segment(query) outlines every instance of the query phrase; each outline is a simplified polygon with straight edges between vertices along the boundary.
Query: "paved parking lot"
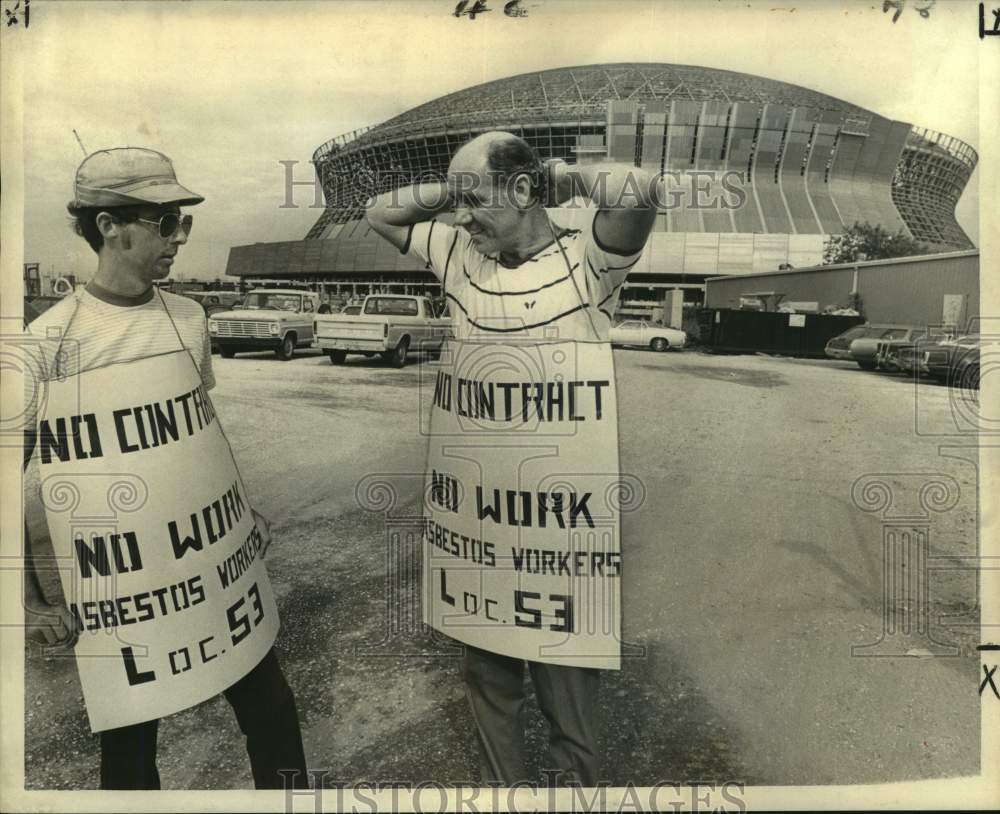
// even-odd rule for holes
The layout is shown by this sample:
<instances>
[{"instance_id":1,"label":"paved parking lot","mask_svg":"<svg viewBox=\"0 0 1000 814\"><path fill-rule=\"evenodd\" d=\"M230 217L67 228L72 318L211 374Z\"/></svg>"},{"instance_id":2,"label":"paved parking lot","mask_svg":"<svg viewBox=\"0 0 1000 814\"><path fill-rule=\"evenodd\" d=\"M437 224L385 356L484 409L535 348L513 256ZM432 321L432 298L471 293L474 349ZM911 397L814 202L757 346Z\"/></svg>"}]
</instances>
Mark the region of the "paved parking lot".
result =
<instances>
[{"instance_id":1,"label":"paved parking lot","mask_svg":"<svg viewBox=\"0 0 1000 814\"><path fill-rule=\"evenodd\" d=\"M605 674L601 713L607 779L616 784L715 779L767 784L864 783L978 773L979 757L976 573L958 568L977 552L976 459L960 449L941 454L939 446L974 446L954 418L964 408L946 388L862 371L848 362L616 350L622 469L644 483L646 503L623 520L625 660L621 672ZM218 386L212 395L253 501L272 520L275 539L267 560L283 618L278 649L298 699L310 766L329 770L328 780L474 781L477 776L472 727L454 656L418 627L419 549L390 544L384 517L360 508L355 487L366 474L391 474L398 514L416 516L425 447L417 382L430 361L395 370L356 356L341 367L309 351L286 363L262 353L215 361ZM33 788L87 788L97 784L97 741L88 731L73 663L34 655L28 660L26 692L26 783ZM162 722L160 768L165 788L245 788L252 785L238 729L221 697ZM919 600L897 594L896 608L885 609L883 541L903 513L929 537L929 630L904 630L901 621ZM529 709L529 749L540 761L544 726L534 704ZM852 654L852 646L882 645Z\"/></svg>"}]
</instances>

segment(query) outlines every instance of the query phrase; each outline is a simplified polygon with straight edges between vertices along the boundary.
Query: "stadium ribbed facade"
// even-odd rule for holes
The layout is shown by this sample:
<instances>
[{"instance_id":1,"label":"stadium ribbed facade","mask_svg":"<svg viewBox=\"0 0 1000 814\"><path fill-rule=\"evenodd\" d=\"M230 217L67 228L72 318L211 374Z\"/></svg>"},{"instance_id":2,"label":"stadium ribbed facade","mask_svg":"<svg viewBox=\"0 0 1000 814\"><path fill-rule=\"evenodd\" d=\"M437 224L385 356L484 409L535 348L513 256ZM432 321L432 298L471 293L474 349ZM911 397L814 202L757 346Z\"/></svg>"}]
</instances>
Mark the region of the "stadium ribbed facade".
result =
<instances>
[{"instance_id":1,"label":"stadium ribbed facade","mask_svg":"<svg viewBox=\"0 0 1000 814\"><path fill-rule=\"evenodd\" d=\"M562 68L496 80L441 97L370 128L336 137L316 149L313 158L327 206L304 240L233 248L227 273L248 277L318 281L423 286L434 282L418 264L400 255L366 228L362 206L371 194L444 172L458 147L476 134L498 128L523 136L544 158L557 157L570 161L622 161L665 174L676 193L658 217L642 261L630 275L628 286L648 292L679 286L699 288L705 277L773 270L786 263L799 267L820 262L824 240L858 221L878 224L893 233L900 230L939 252L974 247L955 219L955 207L978 159L975 150L958 139L895 120L806 88L746 74L694 66L634 63Z\"/></svg>"}]
</instances>

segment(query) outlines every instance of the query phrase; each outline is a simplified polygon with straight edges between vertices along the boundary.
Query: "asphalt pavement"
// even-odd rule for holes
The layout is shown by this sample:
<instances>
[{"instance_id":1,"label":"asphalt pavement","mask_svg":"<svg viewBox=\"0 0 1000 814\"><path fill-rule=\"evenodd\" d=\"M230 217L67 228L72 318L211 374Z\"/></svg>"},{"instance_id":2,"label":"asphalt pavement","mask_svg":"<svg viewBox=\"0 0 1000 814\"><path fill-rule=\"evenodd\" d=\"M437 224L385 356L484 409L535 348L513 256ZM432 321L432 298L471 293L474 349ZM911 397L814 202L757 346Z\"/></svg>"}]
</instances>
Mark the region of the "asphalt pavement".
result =
<instances>
[{"instance_id":1,"label":"asphalt pavement","mask_svg":"<svg viewBox=\"0 0 1000 814\"><path fill-rule=\"evenodd\" d=\"M975 571L977 506L974 442L954 419L966 407L945 387L862 371L850 362L616 349L622 471L642 482L646 500L623 519L623 668L604 674L600 709L605 775L613 785L710 780L772 785L868 783L977 774L979 770L978 617ZM266 353L214 360L218 385L212 396L255 507L272 520L275 540L266 559L283 621L277 649L298 701L309 765L329 771L325 783L365 780L475 782L478 776L472 725L453 650L419 625L419 515L429 391L418 386L434 368L424 359L399 370L356 356L340 367L311 351L285 363ZM73 661L30 654L26 676L26 781L28 788L94 788L97 780L97 740L89 732ZM161 722L160 770L164 788L250 788L251 780L237 725L224 699L217 698ZM542 766L546 726L532 698L526 713L530 761ZM907 539L927 541L927 560L886 561L883 551ZM41 547L45 535L35 506L28 515ZM905 578L917 580L927 593L892 588Z\"/></svg>"}]
</instances>

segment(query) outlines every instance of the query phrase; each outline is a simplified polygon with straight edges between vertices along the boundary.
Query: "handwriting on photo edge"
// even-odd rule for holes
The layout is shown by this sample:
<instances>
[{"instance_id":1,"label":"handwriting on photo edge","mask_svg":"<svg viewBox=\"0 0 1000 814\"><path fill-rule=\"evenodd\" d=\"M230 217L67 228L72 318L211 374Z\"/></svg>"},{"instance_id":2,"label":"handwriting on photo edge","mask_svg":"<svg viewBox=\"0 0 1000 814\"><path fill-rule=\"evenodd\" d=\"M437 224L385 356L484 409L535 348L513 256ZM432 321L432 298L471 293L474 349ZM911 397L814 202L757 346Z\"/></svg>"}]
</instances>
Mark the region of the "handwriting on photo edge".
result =
<instances>
[{"instance_id":1,"label":"handwriting on photo edge","mask_svg":"<svg viewBox=\"0 0 1000 814\"><path fill-rule=\"evenodd\" d=\"M1000 36L1000 7L996 8L990 10L993 17L992 28L987 31L986 24L986 11L985 4L981 2L978 7L979 35L981 40L988 36Z\"/></svg>"},{"instance_id":2,"label":"handwriting on photo edge","mask_svg":"<svg viewBox=\"0 0 1000 814\"><path fill-rule=\"evenodd\" d=\"M477 15L492 11L487 5L486 0L475 0L470 4L470 0L461 0L455 6L452 16L459 18L466 15L470 20L476 19ZM528 16L528 10L521 6L521 0L510 0L504 3L503 12L506 17L521 18Z\"/></svg>"},{"instance_id":3,"label":"handwriting on photo edge","mask_svg":"<svg viewBox=\"0 0 1000 814\"><path fill-rule=\"evenodd\" d=\"M906 0L884 0L882 8L883 13L887 13L891 9L895 9L892 19L893 23L897 22L906 4ZM936 4L936 0L916 0L913 7L920 15L924 19L928 19L930 15L930 10Z\"/></svg>"},{"instance_id":4,"label":"handwriting on photo edge","mask_svg":"<svg viewBox=\"0 0 1000 814\"><path fill-rule=\"evenodd\" d=\"M26 30L29 26L30 6L30 0L17 0L11 7L9 2L4 5L9 6L4 9L4 15L5 23L7 27L23 25Z\"/></svg>"}]
</instances>

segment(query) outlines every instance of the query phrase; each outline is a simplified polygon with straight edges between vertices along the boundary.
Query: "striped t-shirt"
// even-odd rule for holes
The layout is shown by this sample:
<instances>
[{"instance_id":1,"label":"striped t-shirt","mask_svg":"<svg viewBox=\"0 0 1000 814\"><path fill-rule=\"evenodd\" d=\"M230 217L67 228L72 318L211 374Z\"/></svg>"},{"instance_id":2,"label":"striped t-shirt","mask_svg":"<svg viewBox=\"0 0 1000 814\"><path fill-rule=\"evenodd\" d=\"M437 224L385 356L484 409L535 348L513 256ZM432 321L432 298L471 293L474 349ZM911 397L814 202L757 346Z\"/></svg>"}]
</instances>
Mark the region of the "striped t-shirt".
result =
<instances>
[{"instance_id":1,"label":"striped t-shirt","mask_svg":"<svg viewBox=\"0 0 1000 814\"><path fill-rule=\"evenodd\" d=\"M148 303L131 306L114 305L97 298L84 290L68 296L33 321L27 328L32 341L25 346L25 426L35 426L35 412L44 397L43 383L52 378L75 375L79 372L177 351L184 347L190 352L207 390L215 386L205 312L199 304L189 298L158 291ZM122 381L122 387L141 391L143 382Z\"/></svg>"},{"instance_id":2,"label":"striped t-shirt","mask_svg":"<svg viewBox=\"0 0 1000 814\"><path fill-rule=\"evenodd\" d=\"M465 230L434 220L413 225L402 253L417 257L431 268L440 281L449 304L456 338L529 338L545 340L607 341L617 300L629 269L637 262L642 252L622 256L601 248L591 230L556 230L557 239L515 267L506 267L499 257L480 253Z\"/></svg>"}]
</instances>

